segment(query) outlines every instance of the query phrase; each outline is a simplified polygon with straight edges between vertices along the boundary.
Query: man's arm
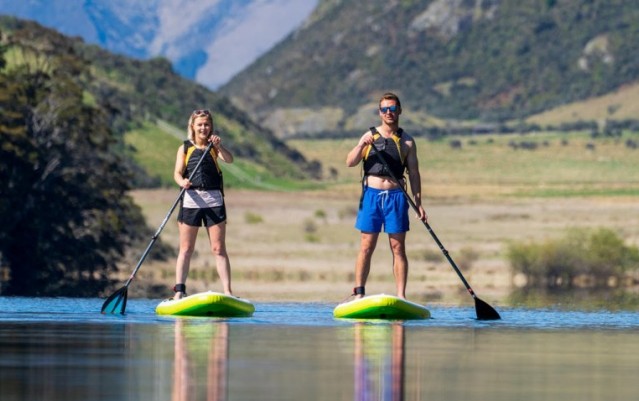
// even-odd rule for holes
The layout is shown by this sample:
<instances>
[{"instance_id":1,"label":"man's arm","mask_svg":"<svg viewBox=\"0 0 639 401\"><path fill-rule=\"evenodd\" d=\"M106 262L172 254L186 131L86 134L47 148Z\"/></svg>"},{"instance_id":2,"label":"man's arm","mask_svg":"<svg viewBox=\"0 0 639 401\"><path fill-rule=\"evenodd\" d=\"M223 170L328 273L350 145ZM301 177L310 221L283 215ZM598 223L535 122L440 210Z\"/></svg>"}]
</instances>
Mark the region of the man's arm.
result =
<instances>
[{"instance_id":1,"label":"man's arm","mask_svg":"<svg viewBox=\"0 0 639 401\"><path fill-rule=\"evenodd\" d=\"M363 153L365 148L373 142L373 136L370 132L366 132L360 139L358 143L348 154L346 159L346 163L347 167L352 167L356 166L360 163L363 158Z\"/></svg>"},{"instance_id":2,"label":"man's arm","mask_svg":"<svg viewBox=\"0 0 639 401\"><path fill-rule=\"evenodd\" d=\"M419 219L426 222L427 216L423 207L422 206L421 181L421 176L419 170L419 165L415 141L411 138L404 143L408 149L406 160L406 164L408 172L408 176L411 190L415 204L419 210Z\"/></svg>"}]
</instances>

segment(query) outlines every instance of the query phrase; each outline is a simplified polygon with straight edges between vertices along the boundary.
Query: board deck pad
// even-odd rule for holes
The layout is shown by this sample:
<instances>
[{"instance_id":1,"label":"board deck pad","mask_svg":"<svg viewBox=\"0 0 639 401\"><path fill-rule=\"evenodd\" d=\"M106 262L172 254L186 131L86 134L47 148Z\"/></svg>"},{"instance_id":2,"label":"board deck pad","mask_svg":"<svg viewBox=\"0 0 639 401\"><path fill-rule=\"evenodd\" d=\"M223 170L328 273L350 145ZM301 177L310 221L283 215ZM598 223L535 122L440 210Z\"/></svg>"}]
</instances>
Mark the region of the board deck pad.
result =
<instances>
[{"instance_id":1,"label":"board deck pad","mask_svg":"<svg viewBox=\"0 0 639 401\"><path fill-rule=\"evenodd\" d=\"M335 307L333 313L334 317L339 318L364 319L388 319L392 320L417 319L425 319L430 318L430 311L425 307L416 303L391 295L381 294L364 297L340 304Z\"/></svg>"},{"instance_id":2,"label":"board deck pad","mask_svg":"<svg viewBox=\"0 0 639 401\"><path fill-rule=\"evenodd\" d=\"M252 316L255 309L254 305L250 301L216 292L210 291L206 292L198 293L177 300L169 299L162 301L156 308L156 314L163 315L196 316L221 317L248 317Z\"/></svg>"}]
</instances>

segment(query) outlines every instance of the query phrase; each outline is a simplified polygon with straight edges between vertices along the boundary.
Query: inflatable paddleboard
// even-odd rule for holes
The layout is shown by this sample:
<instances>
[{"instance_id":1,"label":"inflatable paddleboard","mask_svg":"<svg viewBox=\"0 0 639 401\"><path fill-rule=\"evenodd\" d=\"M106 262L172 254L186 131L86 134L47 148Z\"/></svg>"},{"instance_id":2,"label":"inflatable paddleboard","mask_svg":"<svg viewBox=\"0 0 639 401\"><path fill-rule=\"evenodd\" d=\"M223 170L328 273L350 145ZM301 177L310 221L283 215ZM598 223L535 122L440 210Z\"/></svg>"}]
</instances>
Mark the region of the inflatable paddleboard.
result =
<instances>
[{"instance_id":1,"label":"inflatable paddleboard","mask_svg":"<svg viewBox=\"0 0 639 401\"><path fill-rule=\"evenodd\" d=\"M177 300L169 299L162 301L156 308L156 313L161 315L200 316L219 317L251 317L255 309L253 304L246 300L216 292L209 291L195 294Z\"/></svg>"},{"instance_id":2,"label":"inflatable paddleboard","mask_svg":"<svg viewBox=\"0 0 639 401\"><path fill-rule=\"evenodd\" d=\"M423 306L392 295L379 294L364 297L340 304L334 308L333 315L337 318L366 319L425 319L430 318L430 313L428 309Z\"/></svg>"}]
</instances>

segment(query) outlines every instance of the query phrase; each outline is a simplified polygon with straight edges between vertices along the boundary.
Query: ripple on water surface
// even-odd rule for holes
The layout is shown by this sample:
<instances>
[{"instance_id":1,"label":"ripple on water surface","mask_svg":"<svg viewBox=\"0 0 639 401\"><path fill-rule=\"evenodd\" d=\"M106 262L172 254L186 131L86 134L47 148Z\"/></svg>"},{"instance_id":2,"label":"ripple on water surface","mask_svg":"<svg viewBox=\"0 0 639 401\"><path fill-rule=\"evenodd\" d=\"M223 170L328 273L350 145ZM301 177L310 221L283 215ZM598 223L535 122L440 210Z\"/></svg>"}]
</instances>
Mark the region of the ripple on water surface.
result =
<instances>
[{"instance_id":1,"label":"ripple on water surface","mask_svg":"<svg viewBox=\"0 0 639 401\"><path fill-rule=\"evenodd\" d=\"M431 306L432 319L405 321L406 326L425 327L461 327L484 328L547 329L629 329L639 327L639 313L634 311L609 311L605 310L589 311L555 309L497 308L503 320L493 321L480 321L476 319L475 308L468 306L438 306ZM155 308L159 301L147 299L129 299L125 315L101 315L100 310L104 300L97 298L53 298L1 297L0 302L0 321L85 322L111 324L127 323L158 324L165 322L173 322L177 319L216 319L214 318L192 318L161 316L155 315ZM327 303L298 303L254 302L256 307L254 315L248 318L222 319L240 324L256 325L337 326L353 324L353 321L333 318L332 311L335 305Z\"/></svg>"}]
</instances>

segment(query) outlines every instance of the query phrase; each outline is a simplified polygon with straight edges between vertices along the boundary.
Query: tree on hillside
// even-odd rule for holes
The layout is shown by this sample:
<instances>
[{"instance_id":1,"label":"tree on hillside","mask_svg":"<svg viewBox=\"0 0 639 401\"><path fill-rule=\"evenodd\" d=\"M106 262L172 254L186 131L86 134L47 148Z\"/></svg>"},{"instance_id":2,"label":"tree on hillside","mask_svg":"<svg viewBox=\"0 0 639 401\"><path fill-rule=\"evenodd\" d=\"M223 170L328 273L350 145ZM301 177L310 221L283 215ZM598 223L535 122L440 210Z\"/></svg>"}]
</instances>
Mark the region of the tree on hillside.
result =
<instances>
[{"instance_id":1,"label":"tree on hillside","mask_svg":"<svg viewBox=\"0 0 639 401\"><path fill-rule=\"evenodd\" d=\"M8 282L0 283L0 292L5 295L48 295L99 296L112 284L107 277L116 270L128 247L149 233L140 210L126 193L130 188L130 178L119 157L112 150L112 137L101 108L84 101L85 94L78 82L86 67L69 46L63 52L59 48L55 51L66 56L53 56L49 49L65 45L50 42L38 47L14 46L13 53L23 58L0 74L0 223L0 265L9 268Z\"/></svg>"}]
</instances>

